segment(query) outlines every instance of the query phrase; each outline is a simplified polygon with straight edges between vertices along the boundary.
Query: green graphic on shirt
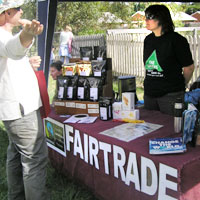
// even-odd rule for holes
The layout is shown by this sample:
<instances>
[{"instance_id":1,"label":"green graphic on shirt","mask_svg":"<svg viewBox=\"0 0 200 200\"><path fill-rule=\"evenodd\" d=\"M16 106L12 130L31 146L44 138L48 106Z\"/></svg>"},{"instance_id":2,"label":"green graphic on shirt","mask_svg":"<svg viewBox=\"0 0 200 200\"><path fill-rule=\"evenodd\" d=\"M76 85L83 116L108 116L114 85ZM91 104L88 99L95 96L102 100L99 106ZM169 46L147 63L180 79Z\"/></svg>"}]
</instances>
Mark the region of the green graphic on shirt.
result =
<instances>
[{"instance_id":1,"label":"green graphic on shirt","mask_svg":"<svg viewBox=\"0 0 200 200\"><path fill-rule=\"evenodd\" d=\"M147 70L156 70L160 72L164 71L163 70L159 64L157 58L156 52L155 49L149 58L148 58L145 64L146 71Z\"/></svg>"}]
</instances>

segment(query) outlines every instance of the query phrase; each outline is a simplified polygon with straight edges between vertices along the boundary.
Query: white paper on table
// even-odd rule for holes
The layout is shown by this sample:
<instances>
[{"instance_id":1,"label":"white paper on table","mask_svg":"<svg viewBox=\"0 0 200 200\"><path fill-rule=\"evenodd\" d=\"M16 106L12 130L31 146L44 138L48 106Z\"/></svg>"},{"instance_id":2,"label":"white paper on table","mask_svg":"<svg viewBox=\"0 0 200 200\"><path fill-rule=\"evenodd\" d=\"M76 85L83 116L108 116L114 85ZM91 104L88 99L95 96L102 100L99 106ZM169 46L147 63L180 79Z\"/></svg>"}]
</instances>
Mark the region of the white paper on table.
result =
<instances>
[{"instance_id":1,"label":"white paper on table","mask_svg":"<svg viewBox=\"0 0 200 200\"><path fill-rule=\"evenodd\" d=\"M59 115L59 117L67 118L71 117L71 115Z\"/></svg>"},{"instance_id":2,"label":"white paper on table","mask_svg":"<svg viewBox=\"0 0 200 200\"><path fill-rule=\"evenodd\" d=\"M63 123L77 123L80 119L75 118L77 117L72 116L71 117L64 121Z\"/></svg>"},{"instance_id":3,"label":"white paper on table","mask_svg":"<svg viewBox=\"0 0 200 200\"><path fill-rule=\"evenodd\" d=\"M73 116L63 122L64 123L86 123L86 124L90 123L94 123L97 118L98 117L87 117L80 119Z\"/></svg>"},{"instance_id":4,"label":"white paper on table","mask_svg":"<svg viewBox=\"0 0 200 200\"><path fill-rule=\"evenodd\" d=\"M88 117L86 118L85 118L79 121L78 123L94 123L96 121L97 117Z\"/></svg>"}]
</instances>

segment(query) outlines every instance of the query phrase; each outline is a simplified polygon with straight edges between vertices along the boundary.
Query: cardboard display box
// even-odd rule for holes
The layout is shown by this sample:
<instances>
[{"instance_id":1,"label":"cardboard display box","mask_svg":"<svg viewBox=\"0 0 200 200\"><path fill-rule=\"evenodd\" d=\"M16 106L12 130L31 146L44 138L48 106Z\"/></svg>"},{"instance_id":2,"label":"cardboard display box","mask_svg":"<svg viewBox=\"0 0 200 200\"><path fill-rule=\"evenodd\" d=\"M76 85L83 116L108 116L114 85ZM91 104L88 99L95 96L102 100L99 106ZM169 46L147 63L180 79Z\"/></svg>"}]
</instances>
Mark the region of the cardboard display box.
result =
<instances>
[{"instance_id":1,"label":"cardboard display box","mask_svg":"<svg viewBox=\"0 0 200 200\"><path fill-rule=\"evenodd\" d=\"M99 104L98 102L84 101L80 101L76 100L72 101L68 100L57 100L55 101L54 102L54 106L56 114L63 115L67 115L84 114L89 114L89 116L99 116Z\"/></svg>"}]
</instances>

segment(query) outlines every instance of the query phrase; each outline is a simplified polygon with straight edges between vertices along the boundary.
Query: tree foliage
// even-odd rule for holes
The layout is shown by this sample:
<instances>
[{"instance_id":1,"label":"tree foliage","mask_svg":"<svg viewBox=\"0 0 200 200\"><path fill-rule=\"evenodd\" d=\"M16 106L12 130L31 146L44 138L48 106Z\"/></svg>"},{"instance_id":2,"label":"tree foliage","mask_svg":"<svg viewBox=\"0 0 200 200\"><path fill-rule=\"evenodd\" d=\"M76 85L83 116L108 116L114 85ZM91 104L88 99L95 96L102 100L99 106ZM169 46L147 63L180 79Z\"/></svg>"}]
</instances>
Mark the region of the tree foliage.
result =
<instances>
[{"instance_id":1,"label":"tree foliage","mask_svg":"<svg viewBox=\"0 0 200 200\"><path fill-rule=\"evenodd\" d=\"M23 14L23 18L31 20L34 19L36 19L37 7L37 0L31 0L33 1L28 0L30 1L27 0L26 3L22 6L23 12L24 10Z\"/></svg>"},{"instance_id":2,"label":"tree foliage","mask_svg":"<svg viewBox=\"0 0 200 200\"><path fill-rule=\"evenodd\" d=\"M192 14L198 11L200 11L200 3L193 3L195 2L191 3L184 4L185 10L186 13L191 15Z\"/></svg>"},{"instance_id":3,"label":"tree foliage","mask_svg":"<svg viewBox=\"0 0 200 200\"><path fill-rule=\"evenodd\" d=\"M120 1L122 2L100 1L86 1L88 2L80 1L68 1L64 2L59 2L57 9L57 16L56 21L55 32L60 32L66 24L72 27L74 35L84 35L102 33L106 33L106 29L118 28L120 24L114 24L98 23L98 19L102 16L103 12L109 12L113 14L117 17L121 19L126 23L130 25L131 23L131 15L138 11L143 11L150 5L155 4L155 2L128 2ZM173 12L182 11L191 14L199 10L200 10L200 3L183 3L179 4L175 3L165 3L159 2L159 4L164 4ZM27 3L22 7L24 11L23 17L31 20L32 19L36 18L37 14L36 9L37 11L37 0L27 0ZM182 26L181 22L175 22L175 26Z\"/></svg>"},{"instance_id":4,"label":"tree foliage","mask_svg":"<svg viewBox=\"0 0 200 200\"><path fill-rule=\"evenodd\" d=\"M66 2L62 3L58 4L57 12L56 27L56 31L60 31L63 30L64 26L69 25L72 27L73 31L76 35L85 34L86 34L92 30L97 30L97 32L99 31L99 27L98 26L97 21L100 16L99 8L100 6L100 2Z\"/></svg>"}]
</instances>

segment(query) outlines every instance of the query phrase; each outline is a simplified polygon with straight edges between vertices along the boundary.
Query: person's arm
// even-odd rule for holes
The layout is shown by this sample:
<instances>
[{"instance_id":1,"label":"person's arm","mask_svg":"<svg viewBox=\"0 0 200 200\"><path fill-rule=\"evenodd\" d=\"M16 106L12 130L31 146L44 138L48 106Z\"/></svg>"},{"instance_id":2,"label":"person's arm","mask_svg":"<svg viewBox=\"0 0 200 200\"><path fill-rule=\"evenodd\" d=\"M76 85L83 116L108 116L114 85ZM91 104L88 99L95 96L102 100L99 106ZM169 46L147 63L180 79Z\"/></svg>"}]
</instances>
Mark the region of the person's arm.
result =
<instances>
[{"instance_id":1,"label":"person's arm","mask_svg":"<svg viewBox=\"0 0 200 200\"><path fill-rule=\"evenodd\" d=\"M71 54L72 50L72 38L70 38L68 42L69 53Z\"/></svg>"},{"instance_id":2,"label":"person's arm","mask_svg":"<svg viewBox=\"0 0 200 200\"><path fill-rule=\"evenodd\" d=\"M183 68L183 75L185 79L185 84L187 85L192 77L194 69L194 64L191 65Z\"/></svg>"},{"instance_id":3,"label":"person's arm","mask_svg":"<svg viewBox=\"0 0 200 200\"><path fill-rule=\"evenodd\" d=\"M19 21L23 27L23 29L21 33L20 34L20 40L23 47L28 48L32 43L34 37L41 34L43 31L43 26L39 21L35 20L30 21L25 19L23 19L19 20Z\"/></svg>"},{"instance_id":4,"label":"person's arm","mask_svg":"<svg viewBox=\"0 0 200 200\"><path fill-rule=\"evenodd\" d=\"M59 43L61 46L62 38L62 33L64 32L61 31L59 39Z\"/></svg>"}]
</instances>

